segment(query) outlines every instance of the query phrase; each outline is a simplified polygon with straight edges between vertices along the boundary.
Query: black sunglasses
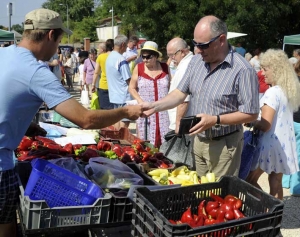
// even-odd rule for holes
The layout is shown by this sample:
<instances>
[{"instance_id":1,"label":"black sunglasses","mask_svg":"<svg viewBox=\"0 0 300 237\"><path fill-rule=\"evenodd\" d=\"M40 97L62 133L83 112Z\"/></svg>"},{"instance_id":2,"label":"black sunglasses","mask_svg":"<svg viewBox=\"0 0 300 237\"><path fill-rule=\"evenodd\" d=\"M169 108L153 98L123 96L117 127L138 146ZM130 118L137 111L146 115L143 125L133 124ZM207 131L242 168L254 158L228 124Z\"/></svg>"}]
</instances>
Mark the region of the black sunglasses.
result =
<instances>
[{"instance_id":1,"label":"black sunglasses","mask_svg":"<svg viewBox=\"0 0 300 237\"><path fill-rule=\"evenodd\" d=\"M206 43L197 43L196 41L192 40L193 43L195 47L197 47L199 49L203 50L209 48L210 44L219 38L223 33L213 38L209 41Z\"/></svg>"},{"instance_id":2,"label":"black sunglasses","mask_svg":"<svg viewBox=\"0 0 300 237\"><path fill-rule=\"evenodd\" d=\"M152 55L143 55L141 56L143 60L144 59L148 60L152 58L154 56Z\"/></svg>"}]
</instances>

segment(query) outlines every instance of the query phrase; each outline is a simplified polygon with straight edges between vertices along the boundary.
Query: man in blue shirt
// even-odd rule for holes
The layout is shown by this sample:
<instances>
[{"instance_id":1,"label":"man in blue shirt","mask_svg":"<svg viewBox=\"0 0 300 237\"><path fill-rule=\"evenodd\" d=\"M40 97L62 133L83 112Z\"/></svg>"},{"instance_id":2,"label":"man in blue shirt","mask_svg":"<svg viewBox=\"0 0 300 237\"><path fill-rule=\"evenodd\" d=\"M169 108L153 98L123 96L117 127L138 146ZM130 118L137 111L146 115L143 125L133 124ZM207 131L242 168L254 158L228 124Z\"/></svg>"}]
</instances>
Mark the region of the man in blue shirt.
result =
<instances>
[{"instance_id":1,"label":"man in blue shirt","mask_svg":"<svg viewBox=\"0 0 300 237\"><path fill-rule=\"evenodd\" d=\"M54 55L61 40L63 33L71 34L71 31L63 27L63 23L59 14L53 11L46 9L38 9L28 13L25 18L23 38L18 46L14 45L1 49L0 60L0 69L1 73L0 88L1 114L0 112L0 237L12 237L16 236L15 220L16 208L19 190L16 173L14 167L14 151L20 142L36 113L43 102L47 104L49 108L53 108L55 111L82 128L100 128L108 126L124 118L137 119L142 112L141 107L138 105L125 107L114 110L87 110L74 99L66 90L54 74L49 70L45 64L39 63L39 60L46 62Z\"/></svg>"},{"instance_id":2,"label":"man in blue shirt","mask_svg":"<svg viewBox=\"0 0 300 237\"><path fill-rule=\"evenodd\" d=\"M238 45L235 47L235 51L244 57L245 57L246 51L242 46L242 43L240 42L236 44Z\"/></svg>"},{"instance_id":3,"label":"man in blue shirt","mask_svg":"<svg viewBox=\"0 0 300 237\"><path fill-rule=\"evenodd\" d=\"M126 51L123 54L123 55L128 63L129 63L129 67L131 72L131 74L136 64L135 60L136 60L138 56L137 47L136 47L139 40L137 36L132 36L129 38L129 42L128 42Z\"/></svg>"},{"instance_id":4,"label":"man in blue shirt","mask_svg":"<svg viewBox=\"0 0 300 237\"><path fill-rule=\"evenodd\" d=\"M114 48L107 58L106 63L106 74L108 86L110 103L113 103L114 108L118 108L122 107L126 105L126 101L132 100L130 93L128 91L128 87L131 77L131 75L128 63L123 55L122 55L125 51L128 40L125 35L118 35L114 40ZM123 119L121 122L115 125L117 127L128 127L130 122L131 121L127 119Z\"/></svg>"}]
</instances>

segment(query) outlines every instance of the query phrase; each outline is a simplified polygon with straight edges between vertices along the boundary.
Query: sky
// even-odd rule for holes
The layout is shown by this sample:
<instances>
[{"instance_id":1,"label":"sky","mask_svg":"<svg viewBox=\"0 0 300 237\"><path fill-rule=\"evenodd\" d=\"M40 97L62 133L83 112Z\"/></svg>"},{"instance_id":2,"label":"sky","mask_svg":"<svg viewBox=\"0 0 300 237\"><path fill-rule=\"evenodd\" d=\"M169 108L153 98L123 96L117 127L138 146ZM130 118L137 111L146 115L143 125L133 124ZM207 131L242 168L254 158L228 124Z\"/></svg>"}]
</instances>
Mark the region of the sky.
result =
<instances>
[{"instance_id":1,"label":"sky","mask_svg":"<svg viewBox=\"0 0 300 237\"><path fill-rule=\"evenodd\" d=\"M11 26L16 24L20 24L21 26L26 14L32 10L39 8L41 8L42 4L47 1L45 0L0 0L0 25L7 27L9 26L9 20L7 6L10 1L13 5L13 10L11 18Z\"/></svg>"}]
</instances>

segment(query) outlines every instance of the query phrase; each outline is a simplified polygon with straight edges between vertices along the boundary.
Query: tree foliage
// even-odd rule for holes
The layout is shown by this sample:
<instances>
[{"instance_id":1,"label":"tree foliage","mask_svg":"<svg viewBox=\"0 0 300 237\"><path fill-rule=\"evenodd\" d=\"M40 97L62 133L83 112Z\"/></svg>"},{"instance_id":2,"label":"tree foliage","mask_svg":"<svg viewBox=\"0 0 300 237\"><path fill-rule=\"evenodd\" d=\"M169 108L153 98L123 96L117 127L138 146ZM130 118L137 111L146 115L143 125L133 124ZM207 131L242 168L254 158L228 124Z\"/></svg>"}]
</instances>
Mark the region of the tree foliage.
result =
<instances>
[{"instance_id":1,"label":"tree foliage","mask_svg":"<svg viewBox=\"0 0 300 237\"><path fill-rule=\"evenodd\" d=\"M0 25L0 29L4 30L8 30L8 28L2 25Z\"/></svg>"},{"instance_id":2,"label":"tree foliage","mask_svg":"<svg viewBox=\"0 0 300 237\"><path fill-rule=\"evenodd\" d=\"M16 25L12 25L11 29L12 27L12 30L14 30L19 33L22 34L24 30L23 26L19 24L14 24Z\"/></svg>"},{"instance_id":3,"label":"tree foliage","mask_svg":"<svg viewBox=\"0 0 300 237\"><path fill-rule=\"evenodd\" d=\"M133 32L136 30L140 30L152 40L156 41L160 47L164 47L171 38L175 36L179 36L185 39L190 45L193 34L194 28L200 18L206 15L214 15L220 18L226 22L228 27L228 31L248 33L247 37L243 37L230 40L233 45L239 41L243 41L245 47L250 51L258 47L265 49L272 47L282 48L283 35L299 34L300 14L300 2L297 0L291 0L287 2L276 0L241 0L239 1L231 0L152 0L151 2L143 0L102 0L103 4L113 6L115 10L115 14L121 17L122 21L122 29L124 33Z\"/></svg>"},{"instance_id":4,"label":"tree foliage","mask_svg":"<svg viewBox=\"0 0 300 237\"><path fill-rule=\"evenodd\" d=\"M73 35L70 38L70 42L78 42L83 41L83 38L88 37L92 40L97 40L96 35L96 26L94 18L94 0L48 0L41 6L44 8L50 9L55 11L59 13L62 17L65 25L69 24L69 28L73 31ZM67 36L65 35L62 40L62 44L67 42ZM86 27L85 30L80 30L84 27ZM68 10L68 16L66 15ZM87 21L90 25L87 25ZM80 28L78 31L78 27Z\"/></svg>"}]
</instances>

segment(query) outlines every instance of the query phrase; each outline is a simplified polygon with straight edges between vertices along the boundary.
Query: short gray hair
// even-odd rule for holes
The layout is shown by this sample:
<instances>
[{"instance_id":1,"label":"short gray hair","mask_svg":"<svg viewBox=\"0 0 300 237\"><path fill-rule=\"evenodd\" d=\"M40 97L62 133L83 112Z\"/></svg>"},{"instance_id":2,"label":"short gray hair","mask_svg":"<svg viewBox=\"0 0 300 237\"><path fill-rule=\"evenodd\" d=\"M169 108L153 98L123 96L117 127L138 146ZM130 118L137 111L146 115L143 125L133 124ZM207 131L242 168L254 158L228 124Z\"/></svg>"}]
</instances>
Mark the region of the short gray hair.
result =
<instances>
[{"instance_id":1,"label":"short gray hair","mask_svg":"<svg viewBox=\"0 0 300 237\"><path fill-rule=\"evenodd\" d=\"M185 40L181 39L179 40L178 41L176 45L179 49L189 49L189 47Z\"/></svg>"},{"instance_id":2,"label":"short gray hair","mask_svg":"<svg viewBox=\"0 0 300 237\"><path fill-rule=\"evenodd\" d=\"M227 37L227 26L225 22L217 18L216 20L212 21L210 26L211 28L211 32L213 37L215 37L221 34L225 34Z\"/></svg>"},{"instance_id":3,"label":"short gray hair","mask_svg":"<svg viewBox=\"0 0 300 237\"><path fill-rule=\"evenodd\" d=\"M127 44L128 40L128 38L124 35L117 35L114 40L114 45L119 46L120 46L124 43Z\"/></svg>"}]
</instances>

